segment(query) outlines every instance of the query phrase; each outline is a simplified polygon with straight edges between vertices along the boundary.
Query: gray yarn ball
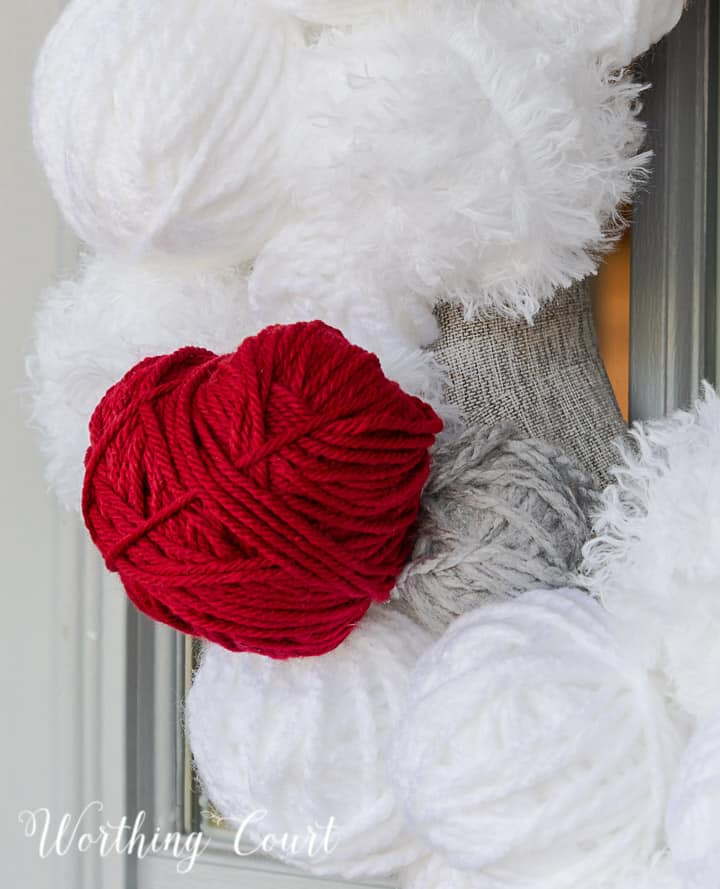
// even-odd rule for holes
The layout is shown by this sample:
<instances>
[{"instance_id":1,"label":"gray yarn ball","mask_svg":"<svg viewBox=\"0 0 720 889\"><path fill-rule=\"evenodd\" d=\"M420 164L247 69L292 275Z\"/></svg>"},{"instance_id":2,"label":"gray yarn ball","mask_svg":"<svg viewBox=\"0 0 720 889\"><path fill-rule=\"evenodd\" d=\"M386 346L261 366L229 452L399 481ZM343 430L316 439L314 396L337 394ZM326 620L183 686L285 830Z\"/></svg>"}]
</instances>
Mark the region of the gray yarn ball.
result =
<instances>
[{"instance_id":1,"label":"gray yarn ball","mask_svg":"<svg viewBox=\"0 0 720 889\"><path fill-rule=\"evenodd\" d=\"M399 606L433 632L441 633L455 617L490 599L506 599L535 588L559 588L569 584L579 563L582 547L591 534L589 515L597 495L596 482L557 446L522 434L508 423L485 428L471 427L439 442L433 454L433 469L424 493L414 553L392 593Z\"/></svg>"}]
</instances>

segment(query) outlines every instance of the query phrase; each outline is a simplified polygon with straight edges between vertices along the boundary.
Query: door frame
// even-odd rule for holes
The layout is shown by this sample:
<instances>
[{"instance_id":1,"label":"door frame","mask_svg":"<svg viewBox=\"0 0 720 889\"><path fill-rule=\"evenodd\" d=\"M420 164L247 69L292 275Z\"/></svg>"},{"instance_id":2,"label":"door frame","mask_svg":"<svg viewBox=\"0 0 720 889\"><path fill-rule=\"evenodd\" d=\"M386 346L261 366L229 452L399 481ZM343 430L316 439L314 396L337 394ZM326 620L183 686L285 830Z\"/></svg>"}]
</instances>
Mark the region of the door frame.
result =
<instances>
[{"instance_id":1,"label":"door frame","mask_svg":"<svg viewBox=\"0 0 720 889\"><path fill-rule=\"evenodd\" d=\"M630 415L632 419L660 417L695 400L703 378L716 384L720 358L717 266L718 238L718 105L720 90L718 66L718 12L716 0L697 0L690 4L677 28L641 62L641 78L653 86L645 93L643 114L648 126L647 143L654 152L651 177L634 204L632 236L631 297Z\"/></svg>"}]
</instances>

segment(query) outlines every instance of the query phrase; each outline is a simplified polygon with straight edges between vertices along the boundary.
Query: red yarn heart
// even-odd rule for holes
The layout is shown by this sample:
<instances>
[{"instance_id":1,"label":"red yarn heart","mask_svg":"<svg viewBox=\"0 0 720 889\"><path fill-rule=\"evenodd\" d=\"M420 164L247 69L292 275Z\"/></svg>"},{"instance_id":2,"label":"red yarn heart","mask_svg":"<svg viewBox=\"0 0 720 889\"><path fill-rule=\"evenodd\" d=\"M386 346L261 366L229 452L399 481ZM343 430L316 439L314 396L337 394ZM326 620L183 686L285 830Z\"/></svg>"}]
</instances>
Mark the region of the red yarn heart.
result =
<instances>
[{"instance_id":1,"label":"red yarn heart","mask_svg":"<svg viewBox=\"0 0 720 889\"><path fill-rule=\"evenodd\" d=\"M376 357L348 342L340 332L320 322L271 327L244 341L234 354L221 356L193 347L142 361L106 394L92 416L83 495L84 521L110 569L118 572L133 603L150 617L233 650L251 651L279 658L326 653L345 638L373 601L386 601L410 552L412 529L429 469L428 449L443 425L430 407L385 378Z\"/></svg>"}]
</instances>

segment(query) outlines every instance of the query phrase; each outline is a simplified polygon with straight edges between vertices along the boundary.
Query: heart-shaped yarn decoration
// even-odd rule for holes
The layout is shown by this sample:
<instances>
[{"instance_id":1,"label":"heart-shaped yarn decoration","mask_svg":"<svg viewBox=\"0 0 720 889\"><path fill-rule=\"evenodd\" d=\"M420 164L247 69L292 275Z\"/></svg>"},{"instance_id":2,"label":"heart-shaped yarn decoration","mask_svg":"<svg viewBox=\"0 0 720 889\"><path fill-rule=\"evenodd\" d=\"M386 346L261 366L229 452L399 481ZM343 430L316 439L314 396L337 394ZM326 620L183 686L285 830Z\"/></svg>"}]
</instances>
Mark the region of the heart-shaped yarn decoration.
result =
<instances>
[{"instance_id":1,"label":"heart-shaped yarn decoration","mask_svg":"<svg viewBox=\"0 0 720 889\"><path fill-rule=\"evenodd\" d=\"M340 332L319 321L269 327L244 341L234 353L222 356L193 347L142 361L106 394L92 416L83 495L84 520L109 569L118 572L133 603L150 617L228 648L281 658L322 654L335 648L360 620L372 602L386 601L412 548L412 533L429 467L429 448L443 425L431 407L383 376L377 357L349 343Z\"/></svg>"}]
</instances>

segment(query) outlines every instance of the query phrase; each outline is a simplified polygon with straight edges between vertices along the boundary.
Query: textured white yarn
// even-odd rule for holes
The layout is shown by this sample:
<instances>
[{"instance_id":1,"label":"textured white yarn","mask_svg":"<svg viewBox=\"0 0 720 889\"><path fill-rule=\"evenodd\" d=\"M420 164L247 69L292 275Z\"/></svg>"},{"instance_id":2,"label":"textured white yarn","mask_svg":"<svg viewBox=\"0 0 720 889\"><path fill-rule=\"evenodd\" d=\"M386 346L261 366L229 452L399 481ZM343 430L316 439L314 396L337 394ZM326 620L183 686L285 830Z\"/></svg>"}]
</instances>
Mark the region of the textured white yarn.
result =
<instances>
[{"instance_id":1,"label":"textured white yarn","mask_svg":"<svg viewBox=\"0 0 720 889\"><path fill-rule=\"evenodd\" d=\"M613 472L616 482L606 489L595 525L595 539L585 546L583 567L590 589L638 634L656 642L658 665L665 673L676 700L694 717L706 717L720 709L720 484L720 399L709 385L693 409L658 421L635 425L630 445L624 448L620 465Z\"/></svg>"},{"instance_id":2,"label":"textured white yarn","mask_svg":"<svg viewBox=\"0 0 720 889\"><path fill-rule=\"evenodd\" d=\"M417 861L399 873L399 883L400 889L479 889L482 885L483 875L473 871L463 871L450 867L440 855L432 855Z\"/></svg>"},{"instance_id":3,"label":"textured white yarn","mask_svg":"<svg viewBox=\"0 0 720 889\"><path fill-rule=\"evenodd\" d=\"M499 885L506 885L487 877L483 872L473 871L463 871L450 867L440 856L434 855L412 864L400 873L400 889L492 889ZM600 882L595 881L592 876L577 885L577 889L684 889L678 877L674 874L666 856L662 856L622 877ZM714 885L702 889L716 889ZM528 886L540 885L530 882Z\"/></svg>"},{"instance_id":4,"label":"textured white yarn","mask_svg":"<svg viewBox=\"0 0 720 889\"><path fill-rule=\"evenodd\" d=\"M436 333L428 310L440 298L461 299L469 311L493 306L510 315L530 318L554 290L594 271L597 257L614 239L617 205L628 199L648 157L636 154L643 130L635 115L640 87L615 73L612 62L562 56L548 37L498 1L445 3L380 0L180 0L168 5L132 0L73 0L47 40L35 72L34 125L36 145L61 208L81 237L95 249L126 258L223 265L258 258L250 293L267 302L307 301L309 284L319 305L392 304L391 324L414 328L412 347L427 344ZM308 45L300 15L354 26L319 31Z\"/></svg>"},{"instance_id":5,"label":"textured white yarn","mask_svg":"<svg viewBox=\"0 0 720 889\"><path fill-rule=\"evenodd\" d=\"M501 4L508 17L514 13L521 26L530 26L551 41L559 52L575 54L580 57L592 55L605 58L613 64L624 66L643 53L675 27L684 8L684 0L475 0L483 13L493 4Z\"/></svg>"},{"instance_id":6,"label":"textured white yarn","mask_svg":"<svg viewBox=\"0 0 720 889\"><path fill-rule=\"evenodd\" d=\"M319 318L339 328L354 342L378 355L398 382L410 393L425 397L438 407L441 402L445 374L431 351L424 348L432 344L439 334L438 326L429 304L419 304L400 291L390 294L378 287L349 248L345 254L344 234L333 227L309 221L304 225L289 225L271 242L254 263L248 284L250 307L263 324L286 323Z\"/></svg>"},{"instance_id":7,"label":"textured white yarn","mask_svg":"<svg viewBox=\"0 0 720 889\"><path fill-rule=\"evenodd\" d=\"M264 821L244 835L255 843L261 834L304 834L307 827L335 819L337 848L330 854L310 858L300 849L296 855L273 854L318 874L336 874L348 878L391 874L422 854L403 823L386 770L385 752L405 697L410 669L432 638L406 617L386 607L374 606L345 642L333 652L319 657L280 661L253 654L232 653L212 644L206 649L187 701L187 724L198 773L210 799L229 822L237 827L255 810L266 810Z\"/></svg>"},{"instance_id":8,"label":"textured white yarn","mask_svg":"<svg viewBox=\"0 0 720 889\"><path fill-rule=\"evenodd\" d=\"M613 242L616 207L628 198L649 157L636 154L643 130L635 114L640 87L594 59L560 65L548 44L508 28L507 16L485 18L463 4L424 4L405 15L401 10L349 30L322 31L308 58L297 102L307 113L293 140L299 146L295 201L302 218L269 246L262 279L265 292L295 296L303 291L309 269L317 272L317 291L349 304L358 299L358 279L365 290L392 300L411 300L419 313L439 299L460 299L469 310L493 306L508 315L530 318L558 286L565 286L595 270L597 255Z\"/></svg>"},{"instance_id":9,"label":"textured white yarn","mask_svg":"<svg viewBox=\"0 0 720 889\"><path fill-rule=\"evenodd\" d=\"M673 870L670 860L667 856L662 856L648 866L630 874L616 883L598 887L591 885L586 886L585 889L686 889ZM711 889L711 887L705 887L705 889Z\"/></svg>"},{"instance_id":10,"label":"textured white yarn","mask_svg":"<svg viewBox=\"0 0 720 889\"><path fill-rule=\"evenodd\" d=\"M404 0L264 0L270 5L307 22L337 26L345 26L354 24L377 15L382 15L390 6L403 4Z\"/></svg>"},{"instance_id":11,"label":"textured white yarn","mask_svg":"<svg viewBox=\"0 0 720 889\"><path fill-rule=\"evenodd\" d=\"M35 315L33 343L27 361L33 424L40 429L48 482L66 508L79 509L84 470L83 459L89 443L88 424L93 410L107 390L143 357L169 352L186 345L196 345L221 353L233 351L244 338L257 332L268 323L319 318L341 329L348 339L378 355L387 376L400 384L406 391L429 398L450 421L453 414L442 405L442 373L431 356L398 334L390 324L386 305L365 303L366 312L346 317L307 302L307 312L298 311L298 317L268 318L248 305L246 274L239 268L215 272L191 272L130 265L110 259L85 258L76 277L48 289Z\"/></svg>"},{"instance_id":12,"label":"textured white yarn","mask_svg":"<svg viewBox=\"0 0 720 889\"><path fill-rule=\"evenodd\" d=\"M252 258L286 219L285 139L299 52L303 45L302 25L291 17L278 15L258 0L75 0L66 9L43 47L35 73L33 124L36 147L60 207L77 234L93 248L126 257L242 261Z\"/></svg>"},{"instance_id":13,"label":"textured white yarn","mask_svg":"<svg viewBox=\"0 0 720 889\"><path fill-rule=\"evenodd\" d=\"M684 889L715 889L720 886L720 714L716 714L700 726L683 755L672 790L668 806L666 823L668 839L676 872L683 880Z\"/></svg>"},{"instance_id":14,"label":"textured white yarn","mask_svg":"<svg viewBox=\"0 0 720 889\"><path fill-rule=\"evenodd\" d=\"M576 590L530 592L510 603L487 606L458 619L417 664L410 681L409 703L400 720L393 747L392 777L407 820L422 840L455 867L483 872L482 889L571 889L614 881L644 865L660 844L669 775L676 761L682 732L672 719L654 677L646 671L641 652L620 637L612 619L597 602Z\"/></svg>"},{"instance_id":15,"label":"textured white yarn","mask_svg":"<svg viewBox=\"0 0 720 889\"><path fill-rule=\"evenodd\" d=\"M33 424L40 429L48 482L66 508L79 509L84 471L83 459L89 443L88 424L94 408L108 389L142 358L173 351L188 344L223 352L235 349L241 340L259 329L251 321L247 307L246 278L240 271L186 274L125 265L114 260L86 257L75 278L52 286L44 295L34 319L34 337L26 365L29 379Z\"/></svg>"}]
</instances>

